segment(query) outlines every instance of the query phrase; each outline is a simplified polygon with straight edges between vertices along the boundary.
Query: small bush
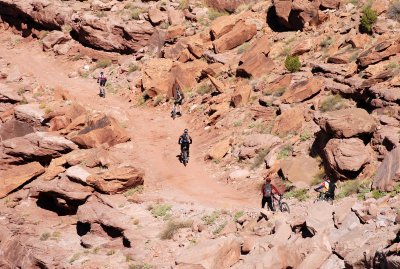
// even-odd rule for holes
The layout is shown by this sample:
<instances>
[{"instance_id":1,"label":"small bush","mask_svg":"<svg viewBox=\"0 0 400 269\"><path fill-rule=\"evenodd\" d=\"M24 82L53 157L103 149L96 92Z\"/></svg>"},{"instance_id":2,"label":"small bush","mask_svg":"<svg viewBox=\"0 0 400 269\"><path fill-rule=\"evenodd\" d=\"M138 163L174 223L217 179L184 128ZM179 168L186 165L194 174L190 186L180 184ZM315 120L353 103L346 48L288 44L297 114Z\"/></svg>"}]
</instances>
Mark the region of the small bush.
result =
<instances>
[{"instance_id":1,"label":"small bush","mask_svg":"<svg viewBox=\"0 0 400 269\"><path fill-rule=\"evenodd\" d=\"M130 17L134 20L138 20L140 19L140 15L145 11L141 8L137 7L132 7L128 8L130 9Z\"/></svg>"},{"instance_id":2,"label":"small bush","mask_svg":"<svg viewBox=\"0 0 400 269\"><path fill-rule=\"evenodd\" d=\"M372 28L375 23L376 23L377 19L377 12L369 7L367 7L363 9L363 14L360 21L360 28L361 32L368 33L368 34L372 33Z\"/></svg>"},{"instance_id":3,"label":"small bush","mask_svg":"<svg viewBox=\"0 0 400 269\"><path fill-rule=\"evenodd\" d=\"M323 182L323 180L326 174L325 175L325 171L322 167L319 172L314 176L312 180L311 185L314 186Z\"/></svg>"},{"instance_id":4,"label":"small bush","mask_svg":"<svg viewBox=\"0 0 400 269\"><path fill-rule=\"evenodd\" d=\"M266 149L261 149L263 150L260 150L254 160L253 165L252 163L251 168L252 170L258 168L263 162L264 164L264 160L265 156L270 152Z\"/></svg>"},{"instance_id":5,"label":"small bush","mask_svg":"<svg viewBox=\"0 0 400 269\"><path fill-rule=\"evenodd\" d=\"M159 27L162 29L168 29L170 25L168 22L164 22L162 23L161 23Z\"/></svg>"},{"instance_id":6,"label":"small bush","mask_svg":"<svg viewBox=\"0 0 400 269\"><path fill-rule=\"evenodd\" d=\"M45 241L49 239L51 235L50 233L46 232L44 233L40 236L40 240L43 241Z\"/></svg>"},{"instance_id":7,"label":"small bush","mask_svg":"<svg viewBox=\"0 0 400 269\"><path fill-rule=\"evenodd\" d=\"M249 42L246 42L244 43L238 47L237 52L239 54L241 54L245 52L249 46L250 45Z\"/></svg>"},{"instance_id":8,"label":"small bush","mask_svg":"<svg viewBox=\"0 0 400 269\"><path fill-rule=\"evenodd\" d=\"M160 104L163 100L163 96L161 95L157 95L153 102L153 105L156 106Z\"/></svg>"},{"instance_id":9,"label":"small bush","mask_svg":"<svg viewBox=\"0 0 400 269\"><path fill-rule=\"evenodd\" d=\"M219 17L222 16L227 15L227 13L223 12L219 12L219 11L215 9L209 8L208 11L208 17L210 20L214 20Z\"/></svg>"},{"instance_id":10,"label":"small bush","mask_svg":"<svg viewBox=\"0 0 400 269\"><path fill-rule=\"evenodd\" d=\"M301 63L299 57L297 56L292 56L288 55L286 58L285 62L285 66L287 70L291 72L291 73L299 71L301 67Z\"/></svg>"},{"instance_id":11,"label":"small bush","mask_svg":"<svg viewBox=\"0 0 400 269\"><path fill-rule=\"evenodd\" d=\"M169 211L171 211L172 207L172 206L165 204L155 204L157 205L153 205L150 210L153 216L156 217L162 217L166 216Z\"/></svg>"},{"instance_id":12,"label":"small bush","mask_svg":"<svg viewBox=\"0 0 400 269\"><path fill-rule=\"evenodd\" d=\"M305 141L309 140L312 136L313 135L308 132L305 132L300 135L300 140L304 142Z\"/></svg>"},{"instance_id":13,"label":"small bush","mask_svg":"<svg viewBox=\"0 0 400 269\"><path fill-rule=\"evenodd\" d=\"M201 84L197 90L197 93L201 95L208 94L206 93L211 93L212 89L210 85L206 84L202 84L202 86Z\"/></svg>"},{"instance_id":14,"label":"small bush","mask_svg":"<svg viewBox=\"0 0 400 269\"><path fill-rule=\"evenodd\" d=\"M245 214L244 211L240 210L242 211L239 211L235 212L234 217L235 221L236 221L240 218Z\"/></svg>"},{"instance_id":15,"label":"small bush","mask_svg":"<svg viewBox=\"0 0 400 269\"><path fill-rule=\"evenodd\" d=\"M144 190L144 186L142 185L140 185L130 189L123 193L124 196L127 197L131 196L135 194L139 194L143 193Z\"/></svg>"},{"instance_id":16,"label":"small bush","mask_svg":"<svg viewBox=\"0 0 400 269\"><path fill-rule=\"evenodd\" d=\"M285 193L284 196L286 199L293 198L294 198L300 201L304 201L308 199L309 198L308 191L307 189L297 189L295 188Z\"/></svg>"},{"instance_id":17,"label":"small bush","mask_svg":"<svg viewBox=\"0 0 400 269\"><path fill-rule=\"evenodd\" d=\"M126 73L130 74L138 70L139 69L137 65L132 63L131 63L128 68L128 72Z\"/></svg>"},{"instance_id":18,"label":"small bush","mask_svg":"<svg viewBox=\"0 0 400 269\"><path fill-rule=\"evenodd\" d=\"M334 96L329 96L324 99L321 103L320 107L320 111L325 112L339 110L345 107L344 99L339 95L332 95Z\"/></svg>"},{"instance_id":19,"label":"small bush","mask_svg":"<svg viewBox=\"0 0 400 269\"><path fill-rule=\"evenodd\" d=\"M340 186L338 194L335 196L338 198L342 198L347 197L354 194L357 194L359 191L360 185L361 187L360 181L356 180L349 180L345 182Z\"/></svg>"},{"instance_id":20,"label":"small bush","mask_svg":"<svg viewBox=\"0 0 400 269\"><path fill-rule=\"evenodd\" d=\"M178 8L182 10L190 8L189 7L189 0L180 0L180 2Z\"/></svg>"},{"instance_id":21,"label":"small bush","mask_svg":"<svg viewBox=\"0 0 400 269\"><path fill-rule=\"evenodd\" d=\"M227 225L227 221L225 221L221 224L217 226L213 232L214 235L216 235L220 233L225 227Z\"/></svg>"},{"instance_id":22,"label":"small bush","mask_svg":"<svg viewBox=\"0 0 400 269\"><path fill-rule=\"evenodd\" d=\"M327 48L331 46L334 40L330 37L327 37L327 38L322 41L321 40L320 46L323 48Z\"/></svg>"},{"instance_id":23,"label":"small bush","mask_svg":"<svg viewBox=\"0 0 400 269\"><path fill-rule=\"evenodd\" d=\"M233 124L234 127L238 127L242 126L243 122L244 121L239 120L237 122L236 120Z\"/></svg>"},{"instance_id":24,"label":"small bush","mask_svg":"<svg viewBox=\"0 0 400 269\"><path fill-rule=\"evenodd\" d=\"M219 218L221 213L219 211L215 211L210 214L211 215L206 215L202 217L202 221L207 225L211 225L215 223L215 221Z\"/></svg>"},{"instance_id":25,"label":"small bush","mask_svg":"<svg viewBox=\"0 0 400 269\"><path fill-rule=\"evenodd\" d=\"M161 232L160 237L163 240L172 239L175 234L181 229L183 228L187 228L191 227L192 223L188 221L183 222L181 221L169 221L163 231Z\"/></svg>"},{"instance_id":26,"label":"small bush","mask_svg":"<svg viewBox=\"0 0 400 269\"><path fill-rule=\"evenodd\" d=\"M129 269L152 269L153 267L152 265L145 263L143 264L133 264L129 266Z\"/></svg>"},{"instance_id":27,"label":"small bush","mask_svg":"<svg viewBox=\"0 0 400 269\"><path fill-rule=\"evenodd\" d=\"M372 191L372 196L374 199L378 199L383 197L387 195L388 193L380 191L381 190L376 189Z\"/></svg>"},{"instance_id":28,"label":"small bush","mask_svg":"<svg viewBox=\"0 0 400 269\"><path fill-rule=\"evenodd\" d=\"M282 96L286 91L288 89L285 87L281 87L277 88L273 93L273 96L278 97Z\"/></svg>"},{"instance_id":29,"label":"small bush","mask_svg":"<svg viewBox=\"0 0 400 269\"><path fill-rule=\"evenodd\" d=\"M391 19L396 20L400 22L400 1L398 0L393 2L392 2L389 7L387 12L387 16Z\"/></svg>"},{"instance_id":30,"label":"small bush","mask_svg":"<svg viewBox=\"0 0 400 269\"><path fill-rule=\"evenodd\" d=\"M104 59L100 60L96 62L94 70L95 69L103 69L108 67L111 66L112 63L111 59Z\"/></svg>"},{"instance_id":31,"label":"small bush","mask_svg":"<svg viewBox=\"0 0 400 269\"><path fill-rule=\"evenodd\" d=\"M293 150L293 146L291 145L285 145L280 151L277 155L277 159L284 159L288 157L292 154Z\"/></svg>"},{"instance_id":32,"label":"small bush","mask_svg":"<svg viewBox=\"0 0 400 269\"><path fill-rule=\"evenodd\" d=\"M104 11L99 11L94 14L99 18L103 18L107 16L107 13Z\"/></svg>"}]
</instances>

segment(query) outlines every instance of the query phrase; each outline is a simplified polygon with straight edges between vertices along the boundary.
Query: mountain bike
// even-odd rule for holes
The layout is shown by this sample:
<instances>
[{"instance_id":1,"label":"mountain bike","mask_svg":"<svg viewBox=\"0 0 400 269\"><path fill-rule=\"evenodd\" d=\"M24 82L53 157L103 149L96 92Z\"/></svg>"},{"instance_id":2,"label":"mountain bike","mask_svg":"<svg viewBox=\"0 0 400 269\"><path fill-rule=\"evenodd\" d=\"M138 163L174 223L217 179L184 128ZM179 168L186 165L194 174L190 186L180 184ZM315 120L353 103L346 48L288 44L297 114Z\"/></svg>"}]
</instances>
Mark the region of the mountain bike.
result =
<instances>
[{"instance_id":1,"label":"mountain bike","mask_svg":"<svg viewBox=\"0 0 400 269\"><path fill-rule=\"evenodd\" d=\"M100 89L99 96L105 98L105 91L104 86L100 86Z\"/></svg>"},{"instance_id":2,"label":"mountain bike","mask_svg":"<svg viewBox=\"0 0 400 269\"><path fill-rule=\"evenodd\" d=\"M274 208L278 208L281 212L286 212L290 213L290 209L288 204L286 202L282 201L283 197L283 195L279 195L279 199L274 196L273 200L273 204Z\"/></svg>"},{"instance_id":3,"label":"mountain bike","mask_svg":"<svg viewBox=\"0 0 400 269\"><path fill-rule=\"evenodd\" d=\"M181 160L185 167L186 166L187 166L189 160L188 153L188 148L186 147L184 147L181 153Z\"/></svg>"},{"instance_id":4,"label":"mountain bike","mask_svg":"<svg viewBox=\"0 0 400 269\"><path fill-rule=\"evenodd\" d=\"M329 203L333 204L333 198L329 197L324 193L319 191L319 195L318 196L314 201L314 203L321 201L325 201Z\"/></svg>"}]
</instances>

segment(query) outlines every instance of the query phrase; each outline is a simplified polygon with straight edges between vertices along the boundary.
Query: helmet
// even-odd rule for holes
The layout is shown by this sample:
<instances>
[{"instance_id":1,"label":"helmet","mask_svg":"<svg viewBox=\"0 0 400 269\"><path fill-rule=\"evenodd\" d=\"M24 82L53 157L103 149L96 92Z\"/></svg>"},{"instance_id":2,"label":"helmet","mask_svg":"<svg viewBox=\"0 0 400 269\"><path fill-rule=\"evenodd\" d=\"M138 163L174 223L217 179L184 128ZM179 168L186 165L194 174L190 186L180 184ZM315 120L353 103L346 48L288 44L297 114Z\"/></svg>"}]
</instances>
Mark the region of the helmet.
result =
<instances>
[{"instance_id":1,"label":"helmet","mask_svg":"<svg viewBox=\"0 0 400 269\"><path fill-rule=\"evenodd\" d=\"M271 180L268 176L265 180L267 182L271 182Z\"/></svg>"},{"instance_id":2,"label":"helmet","mask_svg":"<svg viewBox=\"0 0 400 269\"><path fill-rule=\"evenodd\" d=\"M185 128L184 133L188 133L188 129L186 129Z\"/></svg>"},{"instance_id":3,"label":"helmet","mask_svg":"<svg viewBox=\"0 0 400 269\"><path fill-rule=\"evenodd\" d=\"M103 70L102 72L101 70L100 74L104 74Z\"/></svg>"}]
</instances>

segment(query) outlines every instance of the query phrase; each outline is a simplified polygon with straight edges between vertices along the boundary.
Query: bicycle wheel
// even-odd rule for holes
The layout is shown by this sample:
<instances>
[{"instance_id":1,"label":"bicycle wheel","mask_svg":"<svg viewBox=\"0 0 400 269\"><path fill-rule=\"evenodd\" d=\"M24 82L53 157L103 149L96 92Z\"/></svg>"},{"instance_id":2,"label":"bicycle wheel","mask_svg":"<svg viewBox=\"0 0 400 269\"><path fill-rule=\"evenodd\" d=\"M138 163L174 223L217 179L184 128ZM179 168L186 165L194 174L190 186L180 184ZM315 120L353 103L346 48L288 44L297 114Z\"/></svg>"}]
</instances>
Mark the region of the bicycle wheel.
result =
<instances>
[{"instance_id":1,"label":"bicycle wheel","mask_svg":"<svg viewBox=\"0 0 400 269\"><path fill-rule=\"evenodd\" d=\"M290 213L290 209L287 203L285 202L281 202L280 205L280 211L282 212L286 212Z\"/></svg>"},{"instance_id":2,"label":"bicycle wheel","mask_svg":"<svg viewBox=\"0 0 400 269\"><path fill-rule=\"evenodd\" d=\"M187 155L187 151L185 150L183 153L182 160L183 158L182 162L183 161L184 166L186 166L188 161Z\"/></svg>"}]
</instances>

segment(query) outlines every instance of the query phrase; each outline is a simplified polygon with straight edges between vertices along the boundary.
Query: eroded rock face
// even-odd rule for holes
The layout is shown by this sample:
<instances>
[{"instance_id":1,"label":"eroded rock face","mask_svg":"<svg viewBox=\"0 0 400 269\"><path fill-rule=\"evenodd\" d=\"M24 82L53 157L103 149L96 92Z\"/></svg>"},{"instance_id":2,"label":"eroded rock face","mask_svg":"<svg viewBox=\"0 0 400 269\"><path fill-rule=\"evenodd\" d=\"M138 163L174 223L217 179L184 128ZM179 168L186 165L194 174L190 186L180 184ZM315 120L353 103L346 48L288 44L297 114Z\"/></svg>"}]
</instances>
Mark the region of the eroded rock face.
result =
<instances>
[{"instance_id":1,"label":"eroded rock face","mask_svg":"<svg viewBox=\"0 0 400 269\"><path fill-rule=\"evenodd\" d=\"M371 64L377 63L394 55L400 52L400 40L398 39L393 39L395 40L390 40L384 41L365 51L359 55L358 60L359 65L364 68Z\"/></svg>"},{"instance_id":2,"label":"eroded rock face","mask_svg":"<svg viewBox=\"0 0 400 269\"><path fill-rule=\"evenodd\" d=\"M281 0L273 0L273 10L277 20L280 25L286 28L295 30L299 30L303 29L306 23L313 25L318 25L320 22L318 11L319 9L319 1L307 1L297 0L293 1Z\"/></svg>"},{"instance_id":3,"label":"eroded rock face","mask_svg":"<svg viewBox=\"0 0 400 269\"><path fill-rule=\"evenodd\" d=\"M376 124L374 118L366 111L362 109L358 108L350 108L336 111L328 112L319 116L315 118L316 123L326 132L332 135L337 138L348 138L365 134L369 134L373 132L376 128Z\"/></svg>"},{"instance_id":4,"label":"eroded rock face","mask_svg":"<svg viewBox=\"0 0 400 269\"><path fill-rule=\"evenodd\" d=\"M308 156L296 156L298 157L290 158L286 159L280 162L280 166L283 174L287 180L291 182L297 187L302 187L311 185L312 181L314 177L319 171L319 167L318 162L314 159Z\"/></svg>"},{"instance_id":5,"label":"eroded rock face","mask_svg":"<svg viewBox=\"0 0 400 269\"><path fill-rule=\"evenodd\" d=\"M287 103L293 103L305 101L315 95L323 89L324 84L324 80L321 78L315 77L313 77L305 81L300 82L292 86L289 90L285 91L285 92L281 98L282 102Z\"/></svg>"},{"instance_id":6,"label":"eroded rock face","mask_svg":"<svg viewBox=\"0 0 400 269\"><path fill-rule=\"evenodd\" d=\"M72 21L72 28L77 33L78 39L83 44L100 49L108 51L113 51L123 53L133 53L137 52L142 48L149 45L149 41L152 35L155 33L153 28L149 23L139 24L131 21L127 22L110 21L108 18L99 18L90 14L78 15L80 14L74 14L71 19Z\"/></svg>"},{"instance_id":7,"label":"eroded rock face","mask_svg":"<svg viewBox=\"0 0 400 269\"><path fill-rule=\"evenodd\" d=\"M386 154L385 158L382 163L379 167L376 173L373 184L373 188L375 188L384 191L389 191L393 190L396 184L400 179L400 148L398 147Z\"/></svg>"},{"instance_id":8,"label":"eroded rock face","mask_svg":"<svg viewBox=\"0 0 400 269\"><path fill-rule=\"evenodd\" d=\"M14 138L24 136L30 133L34 132L34 130L30 124L16 120L12 119L0 126L0 141L4 141L5 140Z\"/></svg>"},{"instance_id":9,"label":"eroded rock face","mask_svg":"<svg viewBox=\"0 0 400 269\"><path fill-rule=\"evenodd\" d=\"M235 24L231 31L214 41L214 48L217 53L221 53L234 48L238 46L251 39L257 32L256 25L254 24L247 24L243 21L239 21L239 22Z\"/></svg>"},{"instance_id":10,"label":"eroded rock face","mask_svg":"<svg viewBox=\"0 0 400 269\"><path fill-rule=\"evenodd\" d=\"M372 151L369 147L365 146L362 140L357 138L352 138L348 139L331 139L327 144L324 150L325 156L327 160L329 167L340 177L347 177L353 173L359 172L366 164L370 162L372 158L371 155Z\"/></svg>"},{"instance_id":11,"label":"eroded rock face","mask_svg":"<svg viewBox=\"0 0 400 269\"><path fill-rule=\"evenodd\" d=\"M103 144L108 146L112 146L121 143L126 142L130 139L126 133L126 132L114 118L107 116L100 116L93 119L88 122L85 128L79 131L77 135L70 139L77 144L82 148L89 148L98 147Z\"/></svg>"}]
</instances>

